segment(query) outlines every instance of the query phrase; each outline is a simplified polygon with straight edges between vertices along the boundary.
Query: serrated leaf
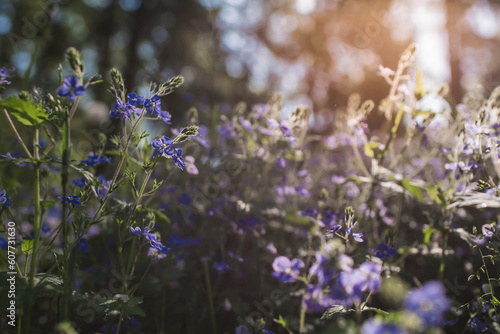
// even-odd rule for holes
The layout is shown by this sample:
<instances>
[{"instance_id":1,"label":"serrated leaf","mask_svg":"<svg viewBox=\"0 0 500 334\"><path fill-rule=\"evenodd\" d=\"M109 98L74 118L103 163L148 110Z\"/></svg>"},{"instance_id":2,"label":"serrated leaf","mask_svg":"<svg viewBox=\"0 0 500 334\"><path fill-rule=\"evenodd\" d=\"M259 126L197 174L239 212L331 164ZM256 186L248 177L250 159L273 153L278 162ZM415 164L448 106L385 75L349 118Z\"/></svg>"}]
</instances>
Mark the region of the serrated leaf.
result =
<instances>
[{"instance_id":1,"label":"serrated leaf","mask_svg":"<svg viewBox=\"0 0 500 334\"><path fill-rule=\"evenodd\" d=\"M334 315L339 314L343 314L347 312L344 306L342 305L333 305L326 310L321 317L321 320L328 320L332 319Z\"/></svg>"},{"instance_id":2,"label":"serrated leaf","mask_svg":"<svg viewBox=\"0 0 500 334\"><path fill-rule=\"evenodd\" d=\"M421 188L415 185L411 184L411 181L407 179L403 179L402 182L403 187L409 192L420 202L422 202L423 198L423 196Z\"/></svg>"},{"instance_id":3,"label":"serrated leaf","mask_svg":"<svg viewBox=\"0 0 500 334\"><path fill-rule=\"evenodd\" d=\"M33 240L28 239L24 239L21 244L21 249L23 253L28 255L33 253Z\"/></svg>"},{"instance_id":4,"label":"serrated leaf","mask_svg":"<svg viewBox=\"0 0 500 334\"><path fill-rule=\"evenodd\" d=\"M0 101L0 106L8 110L10 114L14 115L20 123L29 126L39 126L48 119L48 114L46 110L42 107L41 102L35 105L28 101L22 100L17 96L13 96L5 100Z\"/></svg>"}]
</instances>

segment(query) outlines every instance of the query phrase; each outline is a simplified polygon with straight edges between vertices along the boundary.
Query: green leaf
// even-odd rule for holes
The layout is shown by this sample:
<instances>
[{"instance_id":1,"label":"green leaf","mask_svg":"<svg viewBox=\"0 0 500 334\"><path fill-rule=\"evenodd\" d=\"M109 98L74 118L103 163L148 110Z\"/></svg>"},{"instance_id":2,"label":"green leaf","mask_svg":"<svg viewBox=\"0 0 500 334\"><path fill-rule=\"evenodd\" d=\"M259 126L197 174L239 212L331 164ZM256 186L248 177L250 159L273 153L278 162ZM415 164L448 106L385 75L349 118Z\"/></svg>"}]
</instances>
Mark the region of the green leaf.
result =
<instances>
[{"instance_id":1,"label":"green leaf","mask_svg":"<svg viewBox=\"0 0 500 334\"><path fill-rule=\"evenodd\" d=\"M22 100L17 96L13 96L5 100L0 101L0 107L7 109L10 113L16 117L19 122L25 125L32 126L39 126L48 119L48 114L46 110L42 107L41 102L35 105L28 101Z\"/></svg>"},{"instance_id":2,"label":"green leaf","mask_svg":"<svg viewBox=\"0 0 500 334\"><path fill-rule=\"evenodd\" d=\"M308 218L302 216L290 214L287 214L285 217L285 221L286 223L290 223L296 225L308 226L312 223L311 222Z\"/></svg>"},{"instance_id":3,"label":"green leaf","mask_svg":"<svg viewBox=\"0 0 500 334\"><path fill-rule=\"evenodd\" d=\"M402 103L396 115L395 119L394 124L391 130L392 134L394 134L396 133L404 113L404 103Z\"/></svg>"},{"instance_id":4,"label":"green leaf","mask_svg":"<svg viewBox=\"0 0 500 334\"><path fill-rule=\"evenodd\" d=\"M25 239L24 239L21 244L21 248L22 252L28 255L33 253L33 240Z\"/></svg>"},{"instance_id":5,"label":"green leaf","mask_svg":"<svg viewBox=\"0 0 500 334\"><path fill-rule=\"evenodd\" d=\"M167 223L168 224L170 223L170 219L162 212L157 210L158 211L154 211L154 213L158 219L163 221Z\"/></svg>"},{"instance_id":6,"label":"green leaf","mask_svg":"<svg viewBox=\"0 0 500 334\"><path fill-rule=\"evenodd\" d=\"M425 189L430 199L435 202L441 204L441 200L439 196L438 191L435 187L428 185L427 186L426 184Z\"/></svg>"},{"instance_id":7,"label":"green leaf","mask_svg":"<svg viewBox=\"0 0 500 334\"><path fill-rule=\"evenodd\" d=\"M422 202L423 198L423 195L421 190L418 186L411 184L411 181L407 179L403 179L402 182L402 186L409 192L420 202Z\"/></svg>"},{"instance_id":8,"label":"green leaf","mask_svg":"<svg viewBox=\"0 0 500 334\"><path fill-rule=\"evenodd\" d=\"M373 311L379 314L384 315L388 315L389 313L383 310L377 308L371 307L366 307L362 309L363 313L365 311Z\"/></svg>"},{"instance_id":9,"label":"green leaf","mask_svg":"<svg viewBox=\"0 0 500 334\"><path fill-rule=\"evenodd\" d=\"M371 158L375 158L376 154L380 151L379 144L379 143L374 141L370 141L364 144L364 153L367 157Z\"/></svg>"},{"instance_id":10,"label":"green leaf","mask_svg":"<svg viewBox=\"0 0 500 334\"><path fill-rule=\"evenodd\" d=\"M343 314L347 313L347 311L343 305L333 305L325 311L321 317L321 320L328 320L332 319L334 315L339 314Z\"/></svg>"},{"instance_id":11,"label":"green leaf","mask_svg":"<svg viewBox=\"0 0 500 334\"><path fill-rule=\"evenodd\" d=\"M433 233L437 231L436 229L429 226L427 226L422 229L424 236L424 244L427 244L430 240L431 237Z\"/></svg>"},{"instance_id":12,"label":"green leaf","mask_svg":"<svg viewBox=\"0 0 500 334\"><path fill-rule=\"evenodd\" d=\"M277 324L281 325L282 327L286 329L287 327L288 329L288 325L286 320L280 315L279 316L279 320L278 318Z\"/></svg>"}]
</instances>

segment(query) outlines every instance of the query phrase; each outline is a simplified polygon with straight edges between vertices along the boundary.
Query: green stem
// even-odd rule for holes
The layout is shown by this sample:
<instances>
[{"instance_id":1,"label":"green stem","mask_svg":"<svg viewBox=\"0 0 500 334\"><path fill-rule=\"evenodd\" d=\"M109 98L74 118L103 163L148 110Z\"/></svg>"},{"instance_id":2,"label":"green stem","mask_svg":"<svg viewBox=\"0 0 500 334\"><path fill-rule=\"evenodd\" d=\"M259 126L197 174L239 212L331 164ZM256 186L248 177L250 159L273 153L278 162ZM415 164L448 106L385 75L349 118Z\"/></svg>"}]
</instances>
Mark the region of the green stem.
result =
<instances>
[{"instance_id":1,"label":"green stem","mask_svg":"<svg viewBox=\"0 0 500 334\"><path fill-rule=\"evenodd\" d=\"M480 251L482 261L485 271L488 281L489 288L490 288L491 297L492 301L494 298L496 299L494 296L494 292L490 277L489 272L486 265L484 258L484 256L480 248L478 246L479 253ZM494 302L490 303L493 305L495 312L496 315L498 315L497 312L496 303L492 303Z\"/></svg>"},{"instance_id":2,"label":"green stem","mask_svg":"<svg viewBox=\"0 0 500 334\"><path fill-rule=\"evenodd\" d=\"M215 311L213 302L213 298L210 279L208 263L206 259L203 260L204 269L205 283L206 283L208 298L209 306L211 319L212 331L213 334L217 334L216 326Z\"/></svg>"},{"instance_id":3,"label":"green stem","mask_svg":"<svg viewBox=\"0 0 500 334\"><path fill-rule=\"evenodd\" d=\"M69 263L69 252L69 233L66 214L68 206L66 202L68 177L68 170L70 154L71 135L70 128L70 114L67 114L63 128L63 154L62 177L62 188L63 200L62 217L64 253L64 270L65 268L64 281L63 306L62 315L62 320L66 322L69 318L69 303L72 287L72 267ZM77 100L73 106L72 110L76 110Z\"/></svg>"},{"instance_id":4,"label":"green stem","mask_svg":"<svg viewBox=\"0 0 500 334\"><path fill-rule=\"evenodd\" d=\"M13 131L20 143L23 149L29 158L32 158L32 156L18 132L8 113L6 109L4 108L3 110L8 121Z\"/></svg>"},{"instance_id":5,"label":"green stem","mask_svg":"<svg viewBox=\"0 0 500 334\"><path fill-rule=\"evenodd\" d=\"M438 278L442 283L444 279L445 261L445 253L447 242L448 237L448 233L446 230L442 232L442 246L441 244L442 249L442 253L440 265L439 270L439 274Z\"/></svg>"},{"instance_id":6,"label":"green stem","mask_svg":"<svg viewBox=\"0 0 500 334\"><path fill-rule=\"evenodd\" d=\"M40 174L39 151L39 129L35 127L33 143L34 161L35 182L34 197L34 224L33 228L34 232L33 241L32 257L31 259L29 277L29 286L31 290L34 285L34 278L36 270L38 243L40 235ZM32 303L28 303L26 308L25 321L26 323L24 327L28 333L30 329Z\"/></svg>"},{"instance_id":7,"label":"green stem","mask_svg":"<svg viewBox=\"0 0 500 334\"><path fill-rule=\"evenodd\" d=\"M304 333L305 321L306 307L305 300L305 296L303 296L301 301L300 318L299 332L300 334Z\"/></svg>"}]
</instances>

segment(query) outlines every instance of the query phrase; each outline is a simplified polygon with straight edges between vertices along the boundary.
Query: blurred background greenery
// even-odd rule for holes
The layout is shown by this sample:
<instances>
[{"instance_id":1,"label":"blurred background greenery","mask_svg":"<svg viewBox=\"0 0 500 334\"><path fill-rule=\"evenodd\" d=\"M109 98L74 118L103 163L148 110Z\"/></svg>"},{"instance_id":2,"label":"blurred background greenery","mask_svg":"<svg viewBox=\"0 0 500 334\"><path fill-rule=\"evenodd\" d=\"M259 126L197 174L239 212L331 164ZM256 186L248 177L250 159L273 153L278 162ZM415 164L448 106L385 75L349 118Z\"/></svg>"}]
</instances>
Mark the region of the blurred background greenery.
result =
<instances>
[{"instance_id":1,"label":"blurred background greenery","mask_svg":"<svg viewBox=\"0 0 500 334\"><path fill-rule=\"evenodd\" d=\"M349 94L359 92L363 99L381 100L387 93L385 82L377 73L379 64L394 69L402 50L413 41L420 45L417 61L431 89L443 82L450 82L450 100L459 101L465 91L481 90L488 94L500 81L500 64L495 56L500 51L499 36L500 1L442 0L270 0L29 0L0 0L0 66L16 66L18 77L3 95L7 96L23 88L28 89L27 78L43 91L55 92L58 84L57 67L69 45L81 49L88 73L101 73L107 81L110 68L114 66L123 72L129 89L147 95L149 81L161 81L177 74L183 75L187 83L164 103L176 123L185 122L183 116L188 107L195 106L202 111L209 111L215 104L224 103L230 106L242 100L250 103L265 102L274 90L284 92L288 102L285 109L289 112L298 104L309 104L315 112L310 126L321 132L337 109L345 106ZM89 123L106 117L114 101L105 84L90 88L82 104Z\"/></svg>"}]
</instances>

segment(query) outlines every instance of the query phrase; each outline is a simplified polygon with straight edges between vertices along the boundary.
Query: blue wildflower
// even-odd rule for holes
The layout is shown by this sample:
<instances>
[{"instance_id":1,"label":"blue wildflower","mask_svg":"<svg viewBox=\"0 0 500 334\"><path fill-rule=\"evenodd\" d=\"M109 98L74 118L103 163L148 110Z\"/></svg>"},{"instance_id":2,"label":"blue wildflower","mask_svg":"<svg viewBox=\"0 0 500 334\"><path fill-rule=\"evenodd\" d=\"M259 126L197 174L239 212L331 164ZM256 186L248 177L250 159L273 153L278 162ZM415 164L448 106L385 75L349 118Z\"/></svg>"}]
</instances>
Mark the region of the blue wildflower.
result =
<instances>
[{"instance_id":1,"label":"blue wildflower","mask_svg":"<svg viewBox=\"0 0 500 334\"><path fill-rule=\"evenodd\" d=\"M258 333L261 334L274 334L274 332L267 328L263 327L263 329L262 327Z\"/></svg>"},{"instance_id":2,"label":"blue wildflower","mask_svg":"<svg viewBox=\"0 0 500 334\"><path fill-rule=\"evenodd\" d=\"M8 207L12 206L9 204L10 200L10 197L6 196L6 192L3 188L0 192L0 205L7 207Z\"/></svg>"},{"instance_id":3,"label":"blue wildflower","mask_svg":"<svg viewBox=\"0 0 500 334\"><path fill-rule=\"evenodd\" d=\"M318 313L322 312L327 308L335 304L335 300L332 299L323 287L316 285L308 284L307 291L304 297L305 304L307 312L314 313Z\"/></svg>"},{"instance_id":4,"label":"blue wildflower","mask_svg":"<svg viewBox=\"0 0 500 334\"><path fill-rule=\"evenodd\" d=\"M487 331L488 329L489 331L489 326L486 324L482 322L476 317L471 317L469 323L469 327L473 333L482 333Z\"/></svg>"},{"instance_id":5,"label":"blue wildflower","mask_svg":"<svg viewBox=\"0 0 500 334\"><path fill-rule=\"evenodd\" d=\"M8 245L8 241L5 238L1 237L0 238L0 248L2 248Z\"/></svg>"},{"instance_id":6,"label":"blue wildflower","mask_svg":"<svg viewBox=\"0 0 500 334\"><path fill-rule=\"evenodd\" d=\"M182 149L175 149L174 151L174 155L172 155L172 161L176 164L178 168L182 169L187 166L186 165L184 160L182 156Z\"/></svg>"},{"instance_id":7,"label":"blue wildflower","mask_svg":"<svg viewBox=\"0 0 500 334\"><path fill-rule=\"evenodd\" d=\"M301 260L297 259L290 260L290 259L284 256L280 256L275 258L272 264L273 270L274 270L272 274L276 278L283 283L290 283L295 281L298 276L300 276L300 269L304 268L304 264Z\"/></svg>"},{"instance_id":8,"label":"blue wildflower","mask_svg":"<svg viewBox=\"0 0 500 334\"><path fill-rule=\"evenodd\" d=\"M130 119L132 115L132 113L135 113L135 108L132 104L122 102L121 100L117 98L116 102L110 112L110 116L116 118L126 119Z\"/></svg>"},{"instance_id":9,"label":"blue wildflower","mask_svg":"<svg viewBox=\"0 0 500 334\"><path fill-rule=\"evenodd\" d=\"M426 326L435 326L441 324L443 314L447 311L450 305L450 301L446 296L444 287L440 282L434 281L430 281L423 285L421 288L410 291L405 301L405 308L419 316Z\"/></svg>"},{"instance_id":10,"label":"blue wildflower","mask_svg":"<svg viewBox=\"0 0 500 334\"><path fill-rule=\"evenodd\" d=\"M148 112L152 115L153 113L155 114L159 114L161 111L161 100L159 96L155 94L151 99L146 99L144 103L144 106Z\"/></svg>"},{"instance_id":11,"label":"blue wildflower","mask_svg":"<svg viewBox=\"0 0 500 334\"><path fill-rule=\"evenodd\" d=\"M140 235L144 235L148 233L149 233L149 227L145 227L143 230L139 227L134 227L136 228L130 227L129 229L131 233L139 236Z\"/></svg>"},{"instance_id":12,"label":"blue wildflower","mask_svg":"<svg viewBox=\"0 0 500 334\"><path fill-rule=\"evenodd\" d=\"M145 237L150 241L150 245L158 251L160 253L165 254L171 249L161 244L161 243L157 238L156 234L150 233L145 233Z\"/></svg>"},{"instance_id":13,"label":"blue wildflower","mask_svg":"<svg viewBox=\"0 0 500 334\"><path fill-rule=\"evenodd\" d=\"M235 334L251 334L251 333L246 326L242 325L235 327Z\"/></svg>"},{"instance_id":14,"label":"blue wildflower","mask_svg":"<svg viewBox=\"0 0 500 334\"><path fill-rule=\"evenodd\" d=\"M160 138L153 140L152 145L154 148L158 149L157 154L162 155L166 155L170 157L174 155L174 150L172 146L173 142L173 140L168 137L164 136Z\"/></svg>"},{"instance_id":15,"label":"blue wildflower","mask_svg":"<svg viewBox=\"0 0 500 334\"><path fill-rule=\"evenodd\" d=\"M89 156L86 160L81 160L80 162L87 165L88 166L92 166L100 164L105 162L110 163L112 163L111 162L110 158L104 155L100 155L94 154L92 151L91 153L90 151Z\"/></svg>"},{"instance_id":16,"label":"blue wildflower","mask_svg":"<svg viewBox=\"0 0 500 334\"><path fill-rule=\"evenodd\" d=\"M136 107L142 107L144 106L145 98L136 94L135 92L132 92L127 95L128 100L128 104L129 104Z\"/></svg>"},{"instance_id":17,"label":"blue wildflower","mask_svg":"<svg viewBox=\"0 0 500 334\"><path fill-rule=\"evenodd\" d=\"M104 198L109 190L109 181L105 179L106 178L102 175L100 175L98 176L99 180L99 183L100 185L98 189L98 195L100 198Z\"/></svg>"},{"instance_id":18,"label":"blue wildflower","mask_svg":"<svg viewBox=\"0 0 500 334\"><path fill-rule=\"evenodd\" d=\"M87 180L86 178L82 178L80 179L76 179L72 181L72 184L77 187L79 188L83 188L86 184Z\"/></svg>"},{"instance_id":19,"label":"blue wildflower","mask_svg":"<svg viewBox=\"0 0 500 334\"><path fill-rule=\"evenodd\" d=\"M81 202L78 200L80 196L76 196L66 195L65 199L63 196L57 197L62 200L66 200L64 201L69 204L73 204L79 206L81 206Z\"/></svg>"},{"instance_id":20,"label":"blue wildflower","mask_svg":"<svg viewBox=\"0 0 500 334\"><path fill-rule=\"evenodd\" d=\"M21 156L21 154L17 154L13 155L9 152L8 152L4 155L0 155L6 157L13 159L15 159L20 156ZM26 163L22 162L17 162L19 163L14 163L18 166L22 167L26 166Z\"/></svg>"},{"instance_id":21,"label":"blue wildflower","mask_svg":"<svg viewBox=\"0 0 500 334\"><path fill-rule=\"evenodd\" d=\"M6 80L6 79L9 75L9 74L15 70L15 68L8 69L2 68L0 68L0 85L6 85L11 84L11 82Z\"/></svg>"},{"instance_id":22,"label":"blue wildflower","mask_svg":"<svg viewBox=\"0 0 500 334\"><path fill-rule=\"evenodd\" d=\"M167 124L171 124L171 117L172 117L170 113L166 111L160 111L158 114L158 118L162 120L163 122Z\"/></svg>"},{"instance_id":23,"label":"blue wildflower","mask_svg":"<svg viewBox=\"0 0 500 334\"><path fill-rule=\"evenodd\" d=\"M64 84L57 89L57 94L62 97L67 97L70 102L74 102L77 96L80 96L84 94L85 90L85 89L81 84L78 78L78 77L74 76L69 76L64 79L63 83Z\"/></svg>"},{"instance_id":24,"label":"blue wildflower","mask_svg":"<svg viewBox=\"0 0 500 334\"><path fill-rule=\"evenodd\" d=\"M319 252L316 252L315 257L315 263L311 266L309 270L309 274L317 276L319 285L324 286L330 281L334 274L334 270L327 265L327 259L324 255Z\"/></svg>"},{"instance_id":25,"label":"blue wildflower","mask_svg":"<svg viewBox=\"0 0 500 334\"><path fill-rule=\"evenodd\" d=\"M362 242L364 241L362 233L354 233L352 228L356 223L356 221L350 221L346 229L346 233L349 235L352 235L355 241L358 242Z\"/></svg>"},{"instance_id":26,"label":"blue wildflower","mask_svg":"<svg viewBox=\"0 0 500 334\"><path fill-rule=\"evenodd\" d=\"M218 272L222 274L223 273L231 269L231 266L224 262L215 262L213 266Z\"/></svg>"},{"instance_id":27,"label":"blue wildflower","mask_svg":"<svg viewBox=\"0 0 500 334\"><path fill-rule=\"evenodd\" d=\"M42 232L44 233L48 233L52 230L51 229L46 223L43 223L41 227Z\"/></svg>"},{"instance_id":28,"label":"blue wildflower","mask_svg":"<svg viewBox=\"0 0 500 334\"><path fill-rule=\"evenodd\" d=\"M83 252L88 251L90 248L86 241L86 238L83 238L78 241L78 243L74 246L78 249Z\"/></svg>"},{"instance_id":29,"label":"blue wildflower","mask_svg":"<svg viewBox=\"0 0 500 334\"><path fill-rule=\"evenodd\" d=\"M373 252L375 252L375 256L381 259L388 258L389 258L393 255L397 254L397 250L394 248L392 248L384 243L380 243L378 246Z\"/></svg>"},{"instance_id":30,"label":"blue wildflower","mask_svg":"<svg viewBox=\"0 0 500 334\"><path fill-rule=\"evenodd\" d=\"M367 320L363 325L361 329L361 334L402 334L407 333L398 327L394 324L387 323L383 323L381 320L372 318Z\"/></svg>"}]
</instances>

